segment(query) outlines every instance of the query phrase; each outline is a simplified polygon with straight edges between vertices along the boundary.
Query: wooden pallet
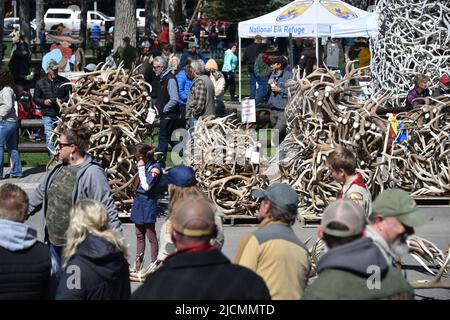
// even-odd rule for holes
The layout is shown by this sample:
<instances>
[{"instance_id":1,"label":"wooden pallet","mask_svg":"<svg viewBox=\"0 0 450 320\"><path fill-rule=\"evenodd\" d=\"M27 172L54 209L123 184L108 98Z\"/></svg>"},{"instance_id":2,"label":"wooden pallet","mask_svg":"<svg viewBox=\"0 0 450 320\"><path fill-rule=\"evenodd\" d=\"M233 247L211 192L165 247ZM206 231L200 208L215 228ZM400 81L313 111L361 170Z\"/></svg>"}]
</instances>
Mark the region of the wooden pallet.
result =
<instances>
[{"instance_id":1,"label":"wooden pallet","mask_svg":"<svg viewBox=\"0 0 450 320\"><path fill-rule=\"evenodd\" d=\"M314 224L320 224L322 217L315 214L307 214L305 215L300 215L299 217L300 223L301 225Z\"/></svg>"},{"instance_id":2,"label":"wooden pallet","mask_svg":"<svg viewBox=\"0 0 450 320\"><path fill-rule=\"evenodd\" d=\"M224 215L222 218L223 224L229 226L255 226L260 223L260 222L256 216L240 215Z\"/></svg>"},{"instance_id":3,"label":"wooden pallet","mask_svg":"<svg viewBox=\"0 0 450 320\"><path fill-rule=\"evenodd\" d=\"M418 207L450 207L450 197L441 197L419 196L417 197L413 197L416 202Z\"/></svg>"}]
</instances>

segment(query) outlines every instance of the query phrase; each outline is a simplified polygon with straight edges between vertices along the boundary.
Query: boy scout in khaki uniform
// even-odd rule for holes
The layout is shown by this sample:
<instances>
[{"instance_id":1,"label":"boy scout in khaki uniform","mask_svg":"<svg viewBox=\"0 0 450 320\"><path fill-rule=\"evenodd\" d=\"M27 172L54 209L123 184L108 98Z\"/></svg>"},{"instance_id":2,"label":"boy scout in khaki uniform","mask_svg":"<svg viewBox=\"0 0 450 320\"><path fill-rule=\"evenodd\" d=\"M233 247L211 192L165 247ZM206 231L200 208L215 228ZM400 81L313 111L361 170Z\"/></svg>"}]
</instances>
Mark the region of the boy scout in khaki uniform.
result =
<instances>
[{"instance_id":1,"label":"boy scout in khaki uniform","mask_svg":"<svg viewBox=\"0 0 450 320\"><path fill-rule=\"evenodd\" d=\"M327 162L331 172L332 177L339 183L344 184L337 196L338 199L347 199L355 201L362 206L365 211L366 217L371 213L371 195L360 173L356 174L356 158L352 152L347 149L339 146L337 149L330 153Z\"/></svg>"}]
</instances>

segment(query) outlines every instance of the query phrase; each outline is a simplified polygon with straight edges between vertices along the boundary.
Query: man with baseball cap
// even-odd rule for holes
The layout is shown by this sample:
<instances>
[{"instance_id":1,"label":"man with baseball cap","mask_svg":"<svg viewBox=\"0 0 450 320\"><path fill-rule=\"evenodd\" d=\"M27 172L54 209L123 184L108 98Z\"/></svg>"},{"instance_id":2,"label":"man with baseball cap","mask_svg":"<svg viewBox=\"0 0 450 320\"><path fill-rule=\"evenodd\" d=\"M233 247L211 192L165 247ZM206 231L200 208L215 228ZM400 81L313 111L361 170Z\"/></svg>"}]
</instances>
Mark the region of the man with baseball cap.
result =
<instances>
[{"instance_id":1,"label":"man with baseball cap","mask_svg":"<svg viewBox=\"0 0 450 320\"><path fill-rule=\"evenodd\" d=\"M206 59L204 55L200 52L199 47L199 45L195 42L189 42L188 45L188 49L184 49L182 55L180 59L180 62L178 70L180 70L184 68L186 64L186 60L189 56L192 60L197 60L199 59L206 63Z\"/></svg>"},{"instance_id":2,"label":"man with baseball cap","mask_svg":"<svg viewBox=\"0 0 450 320\"><path fill-rule=\"evenodd\" d=\"M372 239L364 237L365 227L365 213L361 206L353 201L341 199L330 204L324 211L321 223L318 229L318 235L326 243L328 251L319 261L317 270L318 278L305 291L303 299L324 299L328 300L343 299L359 299L363 300L374 299L411 299L413 292L411 287L399 271L387 263L378 247L373 243Z\"/></svg>"},{"instance_id":3,"label":"man with baseball cap","mask_svg":"<svg viewBox=\"0 0 450 320\"><path fill-rule=\"evenodd\" d=\"M144 284L133 294L133 299L163 300L196 300L200 299L217 300L249 300L258 299L267 300L271 298L266 285L261 277L252 271L240 266L232 264L218 248L210 245L210 241L217 233L214 217L214 205L200 196L192 196L176 203L170 216L171 226L170 234L178 251L167 258L160 269L145 280Z\"/></svg>"},{"instance_id":4,"label":"man with baseball cap","mask_svg":"<svg viewBox=\"0 0 450 320\"><path fill-rule=\"evenodd\" d=\"M279 134L278 138L280 143L283 141L286 135L286 129L287 127L285 110L288 102L288 90L285 85L287 81L293 77L292 72L286 68L288 64L287 60L282 56L274 56L271 62L272 72L268 81L271 93L268 100L268 104L271 110L270 113L270 119L272 128ZM272 145L277 145L273 138L272 139Z\"/></svg>"},{"instance_id":5,"label":"man with baseball cap","mask_svg":"<svg viewBox=\"0 0 450 320\"><path fill-rule=\"evenodd\" d=\"M417 209L415 201L408 193L400 189L387 189L380 193L373 204L371 215L369 217L369 226L367 229L367 235L372 238L375 243L379 247L389 264L394 264L397 259L408 253L409 248L406 242L407 237L414 234L414 228L421 226L427 221L427 217Z\"/></svg>"},{"instance_id":6,"label":"man with baseball cap","mask_svg":"<svg viewBox=\"0 0 450 320\"><path fill-rule=\"evenodd\" d=\"M261 222L258 229L242 238L236 255L235 262L256 272L264 279L270 291L272 299L294 300L301 297L306 286L311 265L307 248L294 233L291 227L295 222L297 216L298 196L296 192L291 186L281 183L274 183L264 190L254 190L251 195L262 199L259 210L259 218Z\"/></svg>"},{"instance_id":7,"label":"man with baseball cap","mask_svg":"<svg viewBox=\"0 0 450 320\"><path fill-rule=\"evenodd\" d=\"M50 158L54 153L54 142L52 141L53 131L60 115L60 104L68 101L70 96L71 86L66 84L70 82L67 78L61 76L58 74L59 66L58 62L52 59L50 59L44 67L46 71L46 76L43 78L37 81L34 93L34 99L36 103L42 111L42 118L44 125L44 129L46 140L46 144L49 156Z\"/></svg>"}]
</instances>

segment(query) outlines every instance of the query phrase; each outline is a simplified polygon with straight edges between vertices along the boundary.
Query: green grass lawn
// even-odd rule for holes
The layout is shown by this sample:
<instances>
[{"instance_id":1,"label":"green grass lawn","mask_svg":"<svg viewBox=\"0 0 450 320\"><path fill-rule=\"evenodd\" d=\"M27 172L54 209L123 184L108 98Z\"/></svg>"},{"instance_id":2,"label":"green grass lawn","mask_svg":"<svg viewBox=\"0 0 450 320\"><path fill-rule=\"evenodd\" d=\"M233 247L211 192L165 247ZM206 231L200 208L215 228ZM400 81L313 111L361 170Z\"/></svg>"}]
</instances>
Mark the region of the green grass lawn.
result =
<instances>
[{"instance_id":1,"label":"green grass lawn","mask_svg":"<svg viewBox=\"0 0 450 320\"><path fill-rule=\"evenodd\" d=\"M21 152L20 157L22 164L23 167L33 167L46 166L49 160L47 153L22 153Z\"/></svg>"}]
</instances>

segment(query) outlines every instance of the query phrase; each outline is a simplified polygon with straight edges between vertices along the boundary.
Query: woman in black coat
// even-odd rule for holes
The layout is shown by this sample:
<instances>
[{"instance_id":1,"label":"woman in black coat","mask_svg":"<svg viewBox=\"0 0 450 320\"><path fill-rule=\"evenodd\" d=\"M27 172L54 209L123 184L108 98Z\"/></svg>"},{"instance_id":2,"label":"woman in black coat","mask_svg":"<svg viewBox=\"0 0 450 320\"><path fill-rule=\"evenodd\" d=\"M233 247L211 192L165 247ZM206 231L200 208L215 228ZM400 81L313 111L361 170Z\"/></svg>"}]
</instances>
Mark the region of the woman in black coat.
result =
<instances>
[{"instance_id":1,"label":"woman in black coat","mask_svg":"<svg viewBox=\"0 0 450 320\"><path fill-rule=\"evenodd\" d=\"M71 219L67 235L67 244L64 251L64 270L61 276L56 295L56 300L129 300L130 292L129 267L126 257L126 248L120 234L116 231L108 229L108 217L105 207L98 202L87 198L76 203L72 208L70 214Z\"/></svg>"}]
</instances>

